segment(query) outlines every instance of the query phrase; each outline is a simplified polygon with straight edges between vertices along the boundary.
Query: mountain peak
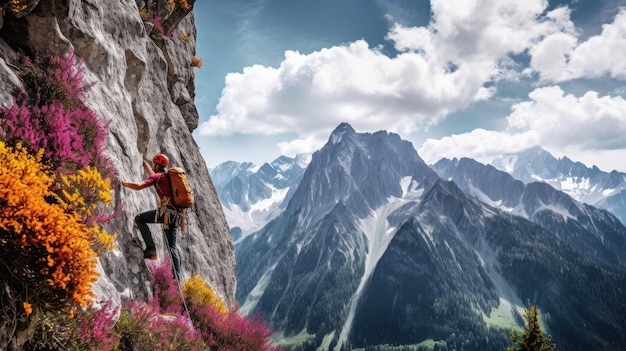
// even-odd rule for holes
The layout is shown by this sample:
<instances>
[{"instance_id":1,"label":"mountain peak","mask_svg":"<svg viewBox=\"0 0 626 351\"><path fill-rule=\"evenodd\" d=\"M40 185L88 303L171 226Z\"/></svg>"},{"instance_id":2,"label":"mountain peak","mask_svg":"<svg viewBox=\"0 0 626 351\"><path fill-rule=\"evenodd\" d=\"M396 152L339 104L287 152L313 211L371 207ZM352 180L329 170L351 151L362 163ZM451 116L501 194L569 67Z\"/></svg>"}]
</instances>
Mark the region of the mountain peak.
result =
<instances>
[{"instance_id":1,"label":"mountain peak","mask_svg":"<svg viewBox=\"0 0 626 351\"><path fill-rule=\"evenodd\" d=\"M337 144L343 137L345 135L352 135L356 134L355 130L353 129L351 125L345 122L342 122L342 123L338 125L332 133L331 132L330 140L333 144Z\"/></svg>"},{"instance_id":2,"label":"mountain peak","mask_svg":"<svg viewBox=\"0 0 626 351\"><path fill-rule=\"evenodd\" d=\"M534 146L519 153L519 154L524 156L525 158L530 159L530 158L544 160L556 160L556 159L551 153L539 146Z\"/></svg>"},{"instance_id":3,"label":"mountain peak","mask_svg":"<svg viewBox=\"0 0 626 351\"><path fill-rule=\"evenodd\" d=\"M306 349L320 348L324 340L339 335L335 350L345 345L360 347L388 344L413 345L427 339L448 340L452 337L467 340L467 335L480 335L496 311L506 311L503 319L508 326L516 325L516 310L528 297L539 292L549 297L545 305L551 311L565 311L554 319L555 325L563 325L565 320L582 308L592 312L605 298L601 294L623 284L623 278L599 278L609 288L593 290L552 288L551 282L579 281L577 268L584 261L582 272L586 279L603 267L622 269L617 252L622 252L626 229L613 218L577 203L545 184L539 183L526 187L508 174L466 158L443 161L437 164L451 170L452 181L443 180L420 158L410 142L401 140L397 134L384 132L358 133L343 122L333 133L327 144L316 152L284 211L259 230L237 242L237 298L246 313L264 315L287 339L304 331L316 335ZM460 317L484 320L485 324L450 325ZM561 333L562 344L585 329L573 328ZM548 272L550 279L542 286L531 271ZM484 350L498 349L491 334L483 339ZM609 323L617 323L624 310L620 309L606 317ZM556 266L551 258L555 256L562 258ZM501 335L496 343L506 342L506 335ZM586 301L584 305L572 305L576 301ZM530 254L518 254L520 247ZM584 341L576 339L570 343L576 345Z\"/></svg>"}]
</instances>

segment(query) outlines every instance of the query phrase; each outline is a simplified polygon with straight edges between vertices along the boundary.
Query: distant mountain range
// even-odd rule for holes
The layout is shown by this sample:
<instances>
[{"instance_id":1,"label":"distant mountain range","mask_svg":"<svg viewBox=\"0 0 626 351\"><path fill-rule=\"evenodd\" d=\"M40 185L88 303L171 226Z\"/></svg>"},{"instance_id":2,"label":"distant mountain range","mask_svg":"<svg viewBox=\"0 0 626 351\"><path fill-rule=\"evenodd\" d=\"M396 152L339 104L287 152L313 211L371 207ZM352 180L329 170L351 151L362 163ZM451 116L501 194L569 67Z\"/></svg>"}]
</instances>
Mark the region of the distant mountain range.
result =
<instances>
[{"instance_id":1,"label":"distant mountain range","mask_svg":"<svg viewBox=\"0 0 626 351\"><path fill-rule=\"evenodd\" d=\"M282 156L270 163L266 163L259 167L249 162L240 163L232 161L225 162L210 170L211 176L224 210L225 216L233 234L233 238L236 242L244 236L261 228L268 222L282 212L290 198L295 187L299 182L310 159L307 155L294 158Z\"/></svg>"},{"instance_id":2,"label":"distant mountain range","mask_svg":"<svg viewBox=\"0 0 626 351\"><path fill-rule=\"evenodd\" d=\"M336 128L325 146L313 155L308 166L289 187L271 219L251 235L246 235L235 243L238 287L237 298L244 313L260 313L276 328L281 339L293 350L372 348L385 349L386 345L412 345L426 349L503 350L510 345L507 332L523 323L520 313L527 302L540 306L543 323L560 350L617 350L626 345L626 303L623 298L626 283L626 228L612 213L583 203L544 183L524 183L507 173L469 159L440 161L431 168L421 159L411 144L392 132L357 133L345 122ZM240 175L239 184L250 184L255 171L249 165L233 164L212 173L217 190ZM219 192L225 208L236 200L243 211L245 199L257 199L253 186L245 185L246 192Z\"/></svg>"},{"instance_id":3,"label":"distant mountain range","mask_svg":"<svg viewBox=\"0 0 626 351\"><path fill-rule=\"evenodd\" d=\"M565 156L559 160L540 147L535 147L522 152L497 159L491 163L494 167L510 174L515 178L527 184L534 182L545 182L553 187L566 193L574 199L608 210L617 216L622 222L626 224L626 174L614 170L609 173L602 171L596 167L589 168L580 162L574 162Z\"/></svg>"},{"instance_id":4,"label":"distant mountain range","mask_svg":"<svg viewBox=\"0 0 626 351\"><path fill-rule=\"evenodd\" d=\"M528 219L554 233L561 239L573 246L591 260L605 266L611 266L617 269L626 267L626 256L623 251L625 245L623 232L621 232L622 224L618 219L606 211L581 202L543 182L534 182L527 184L515 179L508 173L500 171L489 165L484 165L471 159L464 158L460 160L441 160L432 167L441 177L455 182L464 192L483 202L515 215ZM597 222L600 217L603 222Z\"/></svg>"}]
</instances>

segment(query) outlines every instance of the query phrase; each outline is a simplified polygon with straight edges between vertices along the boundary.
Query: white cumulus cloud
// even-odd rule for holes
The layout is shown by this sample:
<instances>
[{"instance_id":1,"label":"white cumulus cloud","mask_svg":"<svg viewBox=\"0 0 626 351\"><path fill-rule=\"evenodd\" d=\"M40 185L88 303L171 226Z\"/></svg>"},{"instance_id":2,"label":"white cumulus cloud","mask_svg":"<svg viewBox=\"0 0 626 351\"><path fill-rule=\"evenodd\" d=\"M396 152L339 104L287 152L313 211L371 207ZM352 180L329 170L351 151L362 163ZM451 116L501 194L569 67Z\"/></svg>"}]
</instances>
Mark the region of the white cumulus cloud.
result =
<instances>
[{"instance_id":1,"label":"white cumulus cloud","mask_svg":"<svg viewBox=\"0 0 626 351\"><path fill-rule=\"evenodd\" d=\"M329 48L306 55L291 51L286 52L285 58L279 68L259 66L248 67L241 73L230 73L226 78L226 84L217 108L218 113L201 126L201 135L225 135L236 133L272 134L290 131L304 136L322 129L327 133L341 122L348 122L360 130L383 129L399 132L411 132L417 128L435 123L450 112L488 95L482 86L485 76L472 78L469 71L452 72L423 56L413 52L405 53L393 58L384 55L376 48L370 48L365 41L359 40L348 45Z\"/></svg>"},{"instance_id":2,"label":"white cumulus cloud","mask_svg":"<svg viewBox=\"0 0 626 351\"><path fill-rule=\"evenodd\" d=\"M561 88L557 86L538 88L529 94L530 100L513 106L513 112L507 117L509 130L514 133L518 131L534 131L539 135L540 143L547 146L577 148L582 150L595 149L615 149L626 148L626 100L621 97L599 96L595 91L590 91L579 97L569 94L565 94Z\"/></svg>"},{"instance_id":3,"label":"white cumulus cloud","mask_svg":"<svg viewBox=\"0 0 626 351\"><path fill-rule=\"evenodd\" d=\"M400 54L392 57L385 55L381 47L372 47L363 39L305 54L288 50L278 68L257 65L245 68L241 73L228 73L216 113L199 127L200 135L222 135L245 134L270 135L293 133L297 138L278 145L283 154L309 153L321 147L332 129L342 122L348 122L358 131L387 130L405 135L437 124L451 113L461 111L475 102L492 98L496 93L494 83L523 73L528 77L538 74L541 83L607 76L619 79L626 77L626 62L623 58L626 45L626 10L620 10L613 22L604 25L601 33L579 43L580 34L570 19L571 12L566 6L547 11L547 0L431 0L432 17L428 27L408 27L398 24L391 26L386 38ZM559 86L538 87L528 95L530 100L513 105L506 131L490 131L481 129L436 140L430 138L419 151L423 158L468 156L483 160L503 153L519 151L526 147L538 145L581 150L625 147L623 140L626 125L624 99L618 96L600 96L591 91L579 97L564 93ZM522 63L514 61L513 55L527 55L530 60L525 70Z\"/></svg>"},{"instance_id":4,"label":"white cumulus cloud","mask_svg":"<svg viewBox=\"0 0 626 351\"><path fill-rule=\"evenodd\" d=\"M578 43L578 33L573 30L552 33L541 40L530 50L532 70L538 72L542 80L546 81L559 82L581 78L598 78L606 75L613 78L622 79L626 78L626 61L624 57L626 53L626 9L621 9L612 23L603 25L601 34L591 37L582 43Z\"/></svg>"},{"instance_id":5,"label":"white cumulus cloud","mask_svg":"<svg viewBox=\"0 0 626 351\"><path fill-rule=\"evenodd\" d=\"M441 158L466 157L474 158L483 162L489 162L495 157L508 153L518 152L530 147L539 145L559 155L568 155L575 158L578 153L588 160L592 150L626 150L626 100L619 96L599 96L597 92L590 91L579 97L569 94L565 94L559 86L551 86L536 89L529 94L529 100L513 105L512 112L507 118L508 125L505 131L491 131L480 129L439 139L428 139L419 150L419 154L428 162L435 162Z\"/></svg>"},{"instance_id":6,"label":"white cumulus cloud","mask_svg":"<svg viewBox=\"0 0 626 351\"><path fill-rule=\"evenodd\" d=\"M276 68L257 65L227 76L216 114L200 126L200 135L262 134L267 135L291 132L299 136L299 140L281 144L281 148L292 150L310 148L314 140L319 141L341 122L347 122L360 131L386 130L406 134L438 123L449 114L463 109L474 102L490 98L495 93L492 82L507 76L511 61L507 55L522 53L533 43L550 34L567 29L572 24L554 13L542 16L547 4L545 0L518 1L514 0L452 1L432 0L431 4L433 16L428 27L406 27L396 24L390 30L386 38L401 52L393 58L383 54L381 48L371 47L363 40L320 50L306 55L287 50L283 62Z\"/></svg>"},{"instance_id":7,"label":"white cumulus cloud","mask_svg":"<svg viewBox=\"0 0 626 351\"><path fill-rule=\"evenodd\" d=\"M449 158L447 159L466 157L472 158L480 162L488 163L493 159L503 154L520 152L532 146L538 145L539 141L539 135L534 131L529 131L512 134L504 132L486 130L484 129L475 129L469 133L456 134L439 139L427 139L418 151L419 155L428 163L434 163L442 158Z\"/></svg>"}]
</instances>

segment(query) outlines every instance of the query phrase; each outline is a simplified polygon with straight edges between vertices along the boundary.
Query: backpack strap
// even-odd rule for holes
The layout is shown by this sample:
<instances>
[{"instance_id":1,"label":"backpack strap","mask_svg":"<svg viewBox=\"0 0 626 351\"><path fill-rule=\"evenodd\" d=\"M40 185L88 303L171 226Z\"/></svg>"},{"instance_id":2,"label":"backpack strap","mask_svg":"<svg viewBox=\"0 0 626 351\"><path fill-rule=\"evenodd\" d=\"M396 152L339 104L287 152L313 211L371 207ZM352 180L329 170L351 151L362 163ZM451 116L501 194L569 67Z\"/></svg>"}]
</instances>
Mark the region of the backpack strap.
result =
<instances>
[{"instance_id":1,"label":"backpack strap","mask_svg":"<svg viewBox=\"0 0 626 351\"><path fill-rule=\"evenodd\" d=\"M158 215L164 215L164 228L167 229L169 225L170 221L170 215L174 216L174 225L180 223L181 227L181 234L185 233L184 232L185 226L185 217L187 216L186 209L182 209L174 205L170 197L165 196L160 202L157 210L155 216L155 222ZM169 178L168 172L164 171L155 184L161 193L163 193L159 185L159 181L161 177L166 176ZM173 194L172 184L170 179L170 194Z\"/></svg>"},{"instance_id":2,"label":"backpack strap","mask_svg":"<svg viewBox=\"0 0 626 351\"><path fill-rule=\"evenodd\" d=\"M163 194L164 193L159 185L159 183L163 176L166 176L167 173L165 172L163 172L159 178L157 180L155 184L155 186L159 191L159 192ZM171 182L170 184L170 195L171 193Z\"/></svg>"}]
</instances>

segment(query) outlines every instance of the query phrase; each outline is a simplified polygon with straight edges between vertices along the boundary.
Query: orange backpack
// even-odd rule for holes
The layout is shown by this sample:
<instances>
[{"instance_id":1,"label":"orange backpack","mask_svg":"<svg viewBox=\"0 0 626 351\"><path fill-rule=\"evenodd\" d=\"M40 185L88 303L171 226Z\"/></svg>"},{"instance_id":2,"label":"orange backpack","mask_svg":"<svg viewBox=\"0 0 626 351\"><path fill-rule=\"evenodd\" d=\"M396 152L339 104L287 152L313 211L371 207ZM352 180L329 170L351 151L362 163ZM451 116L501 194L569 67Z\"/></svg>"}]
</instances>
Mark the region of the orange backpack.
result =
<instances>
[{"instance_id":1,"label":"orange backpack","mask_svg":"<svg viewBox=\"0 0 626 351\"><path fill-rule=\"evenodd\" d=\"M185 171L182 168L175 167L171 168L168 168L167 174L170 180L172 191L172 202L176 207L181 208L187 208L192 206L193 202L193 195L192 190L187 179Z\"/></svg>"}]
</instances>

